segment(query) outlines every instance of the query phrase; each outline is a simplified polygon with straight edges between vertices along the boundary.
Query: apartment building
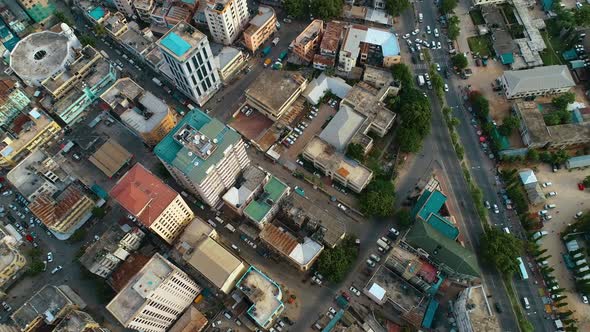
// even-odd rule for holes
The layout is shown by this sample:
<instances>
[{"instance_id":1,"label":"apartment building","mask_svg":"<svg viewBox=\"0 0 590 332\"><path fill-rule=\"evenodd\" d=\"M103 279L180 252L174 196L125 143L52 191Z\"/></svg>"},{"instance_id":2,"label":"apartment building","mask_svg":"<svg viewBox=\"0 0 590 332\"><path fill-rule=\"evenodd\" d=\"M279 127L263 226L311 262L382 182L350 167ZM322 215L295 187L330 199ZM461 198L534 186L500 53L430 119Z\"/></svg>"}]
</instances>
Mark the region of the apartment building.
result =
<instances>
[{"instance_id":1,"label":"apartment building","mask_svg":"<svg viewBox=\"0 0 590 332\"><path fill-rule=\"evenodd\" d=\"M143 139L146 144L153 146L160 142L177 123L175 113L163 100L157 97L150 92L145 90L130 78L126 77L120 79L101 95L101 99L109 105L114 113L118 115L124 124L140 137Z\"/></svg>"},{"instance_id":2,"label":"apartment building","mask_svg":"<svg viewBox=\"0 0 590 332\"><path fill-rule=\"evenodd\" d=\"M105 308L126 328L148 332L165 332L193 301L202 289L184 272L157 253L135 274L128 276L125 285Z\"/></svg>"},{"instance_id":3,"label":"apartment building","mask_svg":"<svg viewBox=\"0 0 590 332\"><path fill-rule=\"evenodd\" d=\"M18 249L16 241L5 232L4 229L0 227L0 289L3 289L11 283L12 278L17 276L17 275L27 263L26 258L22 255Z\"/></svg>"},{"instance_id":4,"label":"apartment building","mask_svg":"<svg viewBox=\"0 0 590 332\"><path fill-rule=\"evenodd\" d=\"M245 45L252 53L256 52L265 41L276 32L276 25L277 21L275 12L273 8L269 6L260 5L258 8L258 13L250 22L243 34Z\"/></svg>"},{"instance_id":5,"label":"apartment building","mask_svg":"<svg viewBox=\"0 0 590 332\"><path fill-rule=\"evenodd\" d=\"M246 24L249 17L247 1L245 0L207 0L207 8L205 9L205 13L209 30L215 42L226 45L232 44L238 37L241 31Z\"/></svg>"},{"instance_id":6,"label":"apartment building","mask_svg":"<svg viewBox=\"0 0 590 332\"><path fill-rule=\"evenodd\" d=\"M252 83L245 92L247 103L274 121L278 119L289 110L297 98L305 91L308 82L306 78L298 72L267 70L262 73L257 80Z\"/></svg>"},{"instance_id":7,"label":"apartment building","mask_svg":"<svg viewBox=\"0 0 590 332\"><path fill-rule=\"evenodd\" d=\"M379 67L390 67L395 64L401 62L400 49L396 35L389 31L361 25L352 25L347 27L343 39L344 41L339 53L338 69L342 71L348 72L359 63L371 65Z\"/></svg>"},{"instance_id":8,"label":"apartment building","mask_svg":"<svg viewBox=\"0 0 590 332\"><path fill-rule=\"evenodd\" d=\"M226 84L242 69L247 65L247 56L240 49L226 46L216 55L216 62L218 63L219 73L222 81Z\"/></svg>"},{"instance_id":9,"label":"apartment building","mask_svg":"<svg viewBox=\"0 0 590 332\"><path fill-rule=\"evenodd\" d=\"M222 194L234 185L237 177L250 163L242 140L239 134L219 121L198 110L193 110L184 116L180 123L155 147L154 152L178 183L182 184L187 190L196 195L205 203L211 206L215 206L220 202Z\"/></svg>"},{"instance_id":10,"label":"apartment building","mask_svg":"<svg viewBox=\"0 0 590 332\"><path fill-rule=\"evenodd\" d=\"M133 1L131 0L112 0L112 1L119 12L124 14L125 16L129 17L133 17L135 14L133 7Z\"/></svg>"},{"instance_id":11,"label":"apartment building","mask_svg":"<svg viewBox=\"0 0 590 332\"><path fill-rule=\"evenodd\" d=\"M169 31L157 42L172 73L176 86L186 95L201 106L217 91L221 83L215 61L206 36L202 33L187 23L180 22Z\"/></svg>"},{"instance_id":12,"label":"apartment building","mask_svg":"<svg viewBox=\"0 0 590 332\"><path fill-rule=\"evenodd\" d=\"M292 43L293 48L292 49L293 53L304 61L308 63L312 61L313 57L317 50L320 44L322 37L324 29L324 23L322 20L316 19L307 26L304 31L300 33Z\"/></svg>"},{"instance_id":13,"label":"apartment building","mask_svg":"<svg viewBox=\"0 0 590 332\"><path fill-rule=\"evenodd\" d=\"M46 193L42 193L33 200L28 206L29 209L46 227L54 232L58 238L66 239L70 237L76 229L77 226L90 218L92 209L95 207L95 202L87 195L75 184L71 184L63 190L54 194Z\"/></svg>"},{"instance_id":14,"label":"apartment building","mask_svg":"<svg viewBox=\"0 0 590 332\"><path fill-rule=\"evenodd\" d=\"M180 195L142 165L138 162L122 177L111 190L110 196L116 200L122 207L138 220L138 222L158 235L168 243L172 243L175 238L180 234L185 226L191 221L194 216L193 212Z\"/></svg>"},{"instance_id":15,"label":"apartment building","mask_svg":"<svg viewBox=\"0 0 590 332\"><path fill-rule=\"evenodd\" d=\"M145 22L150 22L151 18L151 14L155 8L155 1L153 0L137 0L133 1L133 6L139 17L139 19Z\"/></svg>"},{"instance_id":16,"label":"apartment building","mask_svg":"<svg viewBox=\"0 0 590 332\"><path fill-rule=\"evenodd\" d=\"M15 86L15 82L9 79L0 80L0 125L9 125L19 113L23 111L29 104L31 100L23 90Z\"/></svg>"},{"instance_id":17,"label":"apartment building","mask_svg":"<svg viewBox=\"0 0 590 332\"><path fill-rule=\"evenodd\" d=\"M42 22L53 14L56 10L56 6L54 0L18 0L19 4L23 7L29 16L37 23Z\"/></svg>"},{"instance_id":18,"label":"apartment building","mask_svg":"<svg viewBox=\"0 0 590 332\"><path fill-rule=\"evenodd\" d=\"M107 32L112 38L116 40L128 30L127 20L125 17L125 15L120 12L117 12L107 18L104 20L103 25Z\"/></svg>"},{"instance_id":19,"label":"apartment building","mask_svg":"<svg viewBox=\"0 0 590 332\"><path fill-rule=\"evenodd\" d=\"M50 117L41 110L35 108L27 113L16 116L11 123L5 126L4 133L0 136L2 140L0 144L0 167L11 168L25 158L32 152L52 142L56 142L62 134L61 127Z\"/></svg>"}]
</instances>

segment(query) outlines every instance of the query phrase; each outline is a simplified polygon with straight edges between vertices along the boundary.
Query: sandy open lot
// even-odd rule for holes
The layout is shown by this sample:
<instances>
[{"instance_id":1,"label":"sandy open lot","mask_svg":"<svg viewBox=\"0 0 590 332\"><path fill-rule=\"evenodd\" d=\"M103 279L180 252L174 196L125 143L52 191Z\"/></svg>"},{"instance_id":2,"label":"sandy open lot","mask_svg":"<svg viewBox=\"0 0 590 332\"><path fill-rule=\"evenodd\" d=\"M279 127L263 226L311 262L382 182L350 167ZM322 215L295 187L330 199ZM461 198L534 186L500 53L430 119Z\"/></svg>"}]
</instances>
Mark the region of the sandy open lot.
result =
<instances>
[{"instance_id":1,"label":"sandy open lot","mask_svg":"<svg viewBox=\"0 0 590 332\"><path fill-rule=\"evenodd\" d=\"M586 170L577 170L569 172L568 170L562 168L557 173L553 173L547 165L539 166L539 171L535 173L539 182L552 182L553 186L543 189L545 193L552 191L557 192L557 196L547 199L547 204L555 204L558 206L549 212L554 218L546 223L543 229L550 233L541 240L541 247L549 250L546 252L552 256L549 260L549 264L556 270L553 273L558 280L561 287L568 290L563 294L568 296L569 309L575 312L574 316L579 322L579 331L590 331L590 305L581 303L581 295L575 292L574 280L572 272L566 268L562 256L566 249L561 239L560 233L568 224L573 222L575 213L581 210L588 210L590 207L590 191L582 192L578 190L577 184L585 176L589 175L590 171ZM542 206L536 206L534 211L542 210Z\"/></svg>"}]
</instances>

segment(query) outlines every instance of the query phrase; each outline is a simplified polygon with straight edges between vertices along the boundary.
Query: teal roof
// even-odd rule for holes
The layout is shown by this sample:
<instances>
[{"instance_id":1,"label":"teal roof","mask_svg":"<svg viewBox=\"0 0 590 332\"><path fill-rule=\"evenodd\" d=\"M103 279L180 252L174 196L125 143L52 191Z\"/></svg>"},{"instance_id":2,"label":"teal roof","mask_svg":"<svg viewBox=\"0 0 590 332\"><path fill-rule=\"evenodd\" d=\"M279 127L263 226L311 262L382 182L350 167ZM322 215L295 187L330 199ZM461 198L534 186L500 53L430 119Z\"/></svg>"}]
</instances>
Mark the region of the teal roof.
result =
<instances>
[{"instance_id":1,"label":"teal roof","mask_svg":"<svg viewBox=\"0 0 590 332\"><path fill-rule=\"evenodd\" d=\"M501 135L495 126L491 133L491 135L500 145L500 150L505 150L510 148L510 144L508 139L505 136Z\"/></svg>"},{"instance_id":2,"label":"teal roof","mask_svg":"<svg viewBox=\"0 0 590 332\"><path fill-rule=\"evenodd\" d=\"M426 222L436 230L448 238L452 240L456 240L459 235L459 231L450 221L443 217L437 214L432 213Z\"/></svg>"},{"instance_id":3,"label":"teal roof","mask_svg":"<svg viewBox=\"0 0 590 332\"><path fill-rule=\"evenodd\" d=\"M237 143L240 139L239 134L223 124L219 120L210 117L199 109L195 109L187 114L163 140L155 147L154 152L162 161L174 167L184 173L191 181L199 183L206 177L208 169L221 161L224 156L224 151L231 145ZM195 156L189 156L189 150L174 140L173 135L186 124L187 124L204 134L211 139L217 139L217 147L209 157L205 160Z\"/></svg>"},{"instance_id":4,"label":"teal roof","mask_svg":"<svg viewBox=\"0 0 590 332\"><path fill-rule=\"evenodd\" d=\"M432 193L431 191L425 190L424 190L423 194L419 197L416 203L412 209L411 214L414 217L412 218L416 218L418 213L422 207L426 202Z\"/></svg>"},{"instance_id":5,"label":"teal roof","mask_svg":"<svg viewBox=\"0 0 590 332\"><path fill-rule=\"evenodd\" d=\"M161 40L161 44L164 46L177 56L181 56L185 54L191 47L191 45L174 32L170 32Z\"/></svg>"},{"instance_id":6,"label":"teal roof","mask_svg":"<svg viewBox=\"0 0 590 332\"><path fill-rule=\"evenodd\" d=\"M440 210L446 201L446 196L437 190L430 194L426 201L418 212L417 217L418 217L425 221L429 218L431 214L436 213Z\"/></svg>"},{"instance_id":7,"label":"teal roof","mask_svg":"<svg viewBox=\"0 0 590 332\"><path fill-rule=\"evenodd\" d=\"M505 53L500 56L501 63L505 65L512 64L514 61L514 55L511 53Z\"/></svg>"},{"instance_id":8,"label":"teal roof","mask_svg":"<svg viewBox=\"0 0 590 332\"><path fill-rule=\"evenodd\" d=\"M574 60L570 61L571 68L574 69L582 68L586 66L586 64L584 60Z\"/></svg>"},{"instance_id":9,"label":"teal roof","mask_svg":"<svg viewBox=\"0 0 590 332\"><path fill-rule=\"evenodd\" d=\"M544 12L545 11L550 11L552 9L554 1L552 0L542 0L542 4Z\"/></svg>"},{"instance_id":10,"label":"teal roof","mask_svg":"<svg viewBox=\"0 0 590 332\"><path fill-rule=\"evenodd\" d=\"M244 210L244 214L251 218L253 220L257 222L261 222L264 217L268 214L273 205L277 203L287 189L287 185L280 181L276 177L272 176L268 183L263 187L263 193L257 199L252 201L248 204Z\"/></svg>"},{"instance_id":11,"label":"teal roof","mask_svg":"<svg viewBox=\"0 0 590 332\"><path fill-rule=\"evenodd\" d=\"M567 50L562 53L563 58L567 61L572 60L574 60L578 58L578 57L577 53L575 49L569 49L571 50Z\"/></svg>"},{"instance_id":12,"label":"teal roof","mask_svg":"<svg viewBox=\"0 0 590 332\"><path fill-rule=\"evenodd\" d=\"M433 298L432 298L429 303L425 314L422 323L422 327L430 329L432 325L435 315L439 305L438 301Z\"/></svg>"},{"instance_id":13,"label":"teal roof","mask_svg":"<svg viewBox=\"0 0 590 332\"><path fill-rule=\"evenodd\" d=\"M96 7L89 11L89 14L93 19L97 21L104 17L105 15L105 11L102 7L98 6L100 7Z\"/></svg>"}]
</instances>

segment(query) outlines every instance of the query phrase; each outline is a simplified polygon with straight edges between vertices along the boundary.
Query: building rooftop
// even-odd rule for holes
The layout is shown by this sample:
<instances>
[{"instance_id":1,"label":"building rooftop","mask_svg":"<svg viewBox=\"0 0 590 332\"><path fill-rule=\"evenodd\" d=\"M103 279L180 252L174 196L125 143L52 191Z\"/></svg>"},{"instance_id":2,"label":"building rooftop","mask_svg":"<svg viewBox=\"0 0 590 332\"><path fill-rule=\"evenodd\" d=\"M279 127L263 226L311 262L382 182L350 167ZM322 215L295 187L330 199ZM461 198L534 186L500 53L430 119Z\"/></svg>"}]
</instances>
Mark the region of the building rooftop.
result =
<instances>
[{"instance_id":1,"label":"building rooftop","mask_svg":"<svg viewBox=\"0 0 590 332\"><path fill-rule=\"evenodd\" d=\"M335 21L327 22L325 29L320 46L320 50L323 52L325 51L327 52L336 53L342 36L342 32L344 28L344 23Z\"/></svg>"},{"instance_id":2,"label":"building rooftop","mask_svg":"<svg viewBox=\"0 0 590 332\"><path fill-rule=\"evenodd\" d=\"M140 252L136 252L127 257L125 261L113 271L109 278L110 283L112 287L115 292L120 292L135 275L150 261L151 257L144 254Z\"/></svg>"},{"instance_id":3,"label":"building rooftop","mask_svg":"<svg viewBox=\"0 0 590 332\"><path fill-rule=\"evenodd\" d=\"M119 79L104 92L100 96L103 101L105 102L119 115L126 111L132 105L131 101L133 101L144 92L144 89L129 77L126 77Z\"/></svg>"},{"instance_id":4,"label":"building rooftop","mask_svg":"<svg viewBox=\"0 0 590 332\"><path fill-rule=\"evenodd\" d=\"M99 6L98 7L94 7L94 8L88 11L88 13L94 20L98 21L104 17L107 13L104 8L103 8Z\"/></svg>"},{"instance_id":5,"label":"building rooftop","mask_svg":"<svg viewBox=\"0 0 590 332\"><path fill-rule=\"evenodd\" d=\"M468 331L468 330L477 331L492 331L497 332L501 331L497 317L493 313L487 298L483 285L479 285L466 288L467 289L462 290L458 298L455 302L455 306L454 310L457 321L458 329Z\"/></svg>"},{"instance_id":6,"label":"building rooftop","mask_svg":"<svg viewBox=\"0 0 590 332\"><path fill-rule=\"evenodd\" d=\"M304 266L316 259L323 250L323 245L307 237L303 238L301 242L294 236L286 231L282 230L271 224L267 224L262 230L259 237L268 244L300 266Z\"/></svg>"},{"instance_id":7,"label":"building rooftop","mask_svg":"<svg viewBox=\"0 0 590 332\"><path fill-rule=\"evenodd\" d=\"M354 110L367 117L367 122L382 127L387 127L395 120L396 114L387 108L381 101L387 91L387 87L382 89L378 89L365 82L361 82L354 85L348 92L342 101L346 104L348 104L355 109Z\"/></svg>"},{"instance_id":8,"label":"building rooftop","mask_svg":"<svg viewBox=\"0 0 590 332\"><path fill-rule=\"evenodd\" d=\"M81 309L85 308L85 303L73 292L69 286L64 285L58 286L46 285L33 295L19 308L13 313L11 317L14 322L21 331L25 329L27 325L40 316L44 317L45 323L50 324L55 323L56 315L65 308L69 306L76 305Z\"/></svg>"},{"instance_id":9,"label":"building rooftop","mask_svg":"<svg viewBox=\"0 0 590 332\"><path fill-rule=\"evenodd\" d=\"M298 92L305 83L306 79L299 73L295 72L272 70L265 70L248 88L245 93L246 93L247 97L254 99L268 108L274 111L279 110L287 101L291 99L294 94ZM267 93L271 91L274 93Z\"/></svg>"},{"instance_id":10,"label":"building rooftop","mask_svg":"<svg viewBox=\"0 0 590 332\"><path fill-rule=\"evenodd\" d=\"M236 208L242 207L242 206L251 196L265 181L269 174L257 166L250 165L243 171L241 176L242 182L237 184L231 188L224 194L223 199L226 203L231 205Z\"/></svg>"},{"instance_id":11,"label":"building rooftop","mask_svg":"<svg viewBox=\"0 0 590 332\"><path fill-rule=\"evenodd\" d=\"M396 36L392 32L375 28L359 25L351 25L345 34L344 41L341 51L347 52L350 56L355 57L359 54L360 48L360 44L364 43L381 46L382 54L384 56L395 56L400 54L400 48Z\"/></svg>"},{"instance_id":12,"label":"building rooftop","mask_svg":"<svg viewBox=\"0 0 590 332\"><path fill-rule=\"evenodd\" d=\"M110 139L99 148L88 158L91 163L104 173L107 177L111 178L125 165L132 159L133 155L124 148L112 138L108 138Z\"/></svg>"},{"instance_id":13,"label":"building rooftop","mask_svg":"<svg viewBox=\"0 0 590 332\"><path fill-rule=\"evenodd\" d=\"M513 95L526 92L543 90L548 89L557 89L567 87L572 87L576 85L567 66L565 65L552 65L554 66L535 67L537 68L514 71L504 71L503 75L507 86L506 88L509 94Z\"/></svg>"},{"instance_id":14,"label":"building rooftop","mask_svg":"<svg viewBox=\"0 0 590 332\"><path fill-rule=\"evenodd\" d=\"M183 22L180 22L166 33L161 39L156 42L162 48L170 55L174 57L179 61L186 61L189 57L189 50L197 48L204 38L206 41L206 36L202 33L187 23Z\"/></svg>"},{"instance_id":15,"label":"building rooftop","mask_svg":"<svg viewBox=\"0 0 590 332\"><path fill-rule=\"evenodd\" d=\"M284 208L294 221L301 220L300 225L304 222L306 218L310 221L319 225L323 230L323 235L322 239L324 243L333 248L346 234L346 225L335 217L324 210L323 207L316 205L316 202L310 201L309 199L298 194L293 195L290 195L290 199Z\"/></svg>"},{"instance_id":16,"label":"building rooftop","mask_svg":"<svg viewBox=\"0 0 590 332\"><path fill-rule=\"evenodd\" d=\"M167 332L198 332L202 330L206 326L208 322L207 318L194 306L196 305L191 305L179 318L176 322Z\"/></svg>"},{"instance_id":17,"label":"building rooftop","mask_svg":"<svg viewBox=\"0 0 590 332\"><path fill-rule=\"evenodd\" d=\"M304 148L305 152L314 157L312 158L319 161L324 165L328 165L328 168L337 173L360 188L364 188L367 183L371 180L373 174L371 170L359 163L346 158L343 154L338 152L331 145L315 135Z\"/></svg>"},{"instance_id":18,"label":"building rooftop","mask_svg":"<svg viewBox=\"0 0 590 332\"><path fill-rule=\"evenodd\" d=\"M352 86L348 85L342 78L330 76L325 75L323 72L320 76L311 81L302 95L307 99L307 101L315 105L317 105L320 101L327 91L329 91L333 93L340 98L343 99L348 93L352 88Z\"/></svg>"},{"instance_id":19,"label":"building rooftop","mask_svg":"<svg viewBox=\"0 0 590 332\"><path fill-rule=\"evenodd\" d=\"M65 67L66 63L74 58L74 52L71 48L68 37L62 34L49 31L43 31L41 32L33 33L18 42L10 54L10 65L17 75L26 81L39 82L51 76Z\"/></svg>"},{"instance_id":20,"label":"building rooftop","mask_svg":"<svg viewBox=\"0 0 590 332\"><path fill-rule=\"evenodd\" d=\"M524 185L536 184L538 181L535 175L533 170L529 169L527 169L520 171L519 174L521 181Z\"/></svg>"},{"instance_id":21,"label":"building rooftop","mask_svg":"<svg viewBox=\"0 0 590 332\"><path fill-rule=\"evenodd\" d=\"M81 71L102 57L97 50L90 46L85 46L77 57L75 61L64 67L64 70L57 75L53 75L47 78L43 81L43 85L49 92L53 93L63 85L72 79L79 77ZM93 78L95 70L92 70L87 72L91 74L88 76ZM88 86L94 86L93 82L88 82ZM103 66L108 64L105 60ZM84 78L85 81L90 78ZM99 75L101 79L103 75Z\"/></svg>"},{"instance_id":22,"label":"building rooftop","mask_svg":"<svg viewBox=\"0 0 590 332\"><path fill-rule=\"evenodd\" d=\"M149 51L153 46L153 41L145 37L141 32L131 26L129 29L119 36L119 40L124 44L135 50L136 53L143 55Z\"/></svg>"},{"instance_id":23,"label":"building rooftop","mask_svg":"<svg viewBox=\"0 0 590 332\"><path fill-rule=\"evenodd\" d=\"M253 304L247 311L248 315L261 326L266 326L269 320L271 320L276 313L284 309L284 305L282 301L282 292L279 285L255 267L251 266L242 278L238 281L237 286L248 298Z\"/></svg>"},{"instance_id":24,"label":"building rooftop","mask_svg":"<svg viewBox=\"0 0 590 332\"><path fill-rule=\"evenodd\" d=\"M298 35L294 41L293 40L294 45L300 44L302 45L306 44L315 39L322 33L324 25L323 21L319 19L315 19Z\"/></svg>"},{"instance_id":25,"label":"building rooftop","mask_svg":"<svg viewBox=\"0 0 590 332\"><path fill-rule=\"evenodd\" d=\"M194 181L201 182L207 175L211 167L215 167L224 157L224 152L231 146L240 140L240 135L216 119L210 117L198 109L187 113L171 132L155 147L154 152L159 158L168 164L173 166L182 172ZM199 133L199 137L194 137Z\"/></svg>"},{"instance_id":26,"label":"building rooftop","mask_svg":"<svg viewBox=\"0 0 590 332\"><path fill-rule=\"evenodd\" d=\"M244 210L244 213L252 219L259 222L266 216L271 209L273 205L278 203L278 200L282 197L289 187L279 179L273 176L270 179L263 187L263 192L255 199L248 204Z\"/></svg>"},{"instance_id":27,"label":"building rooftop","mask_svg":"<svg viewBox=\"0 0 590 332\"><path fill-rule=\"evenodd\" d=\"M250 20L248 28L245 31L246 34L252 34L256 31L275 15L275 12L273 8L269 6L260 5L256 16Z\"/></svg>"},{"instance_id":28,"label":"building rooftop","mask_svg":"<svg viewBox=\"0 0 590 332\"><path fill-rule=\"evenodd\" d=\"M60 167L65 164L54 162L46 153L41 150L36 150L24 159L8 173L6 177L14 187L22 195L30 201L32 201L36 193L43 187L43 191L51 191L48 187L53 187L55 191L63 190L65 187L70 174L65 170ZM52 181L50 181L42 174L51 174ZM31 171L32 168L36 171Z\"/></svg>"},{"instance_id":29,"label":"building rooftop","mask_svg":"<svg viewBox=\"0 0 590 332\"><path fill-rule=\"evenodd\" d=\"M127 22L124 15L120 12L117 12L113 15L112 15L106 19L103 23L104 27L108 30L113 34L116 35L122 30L127 28Z\"/></svg>"},{"instance_id":30,"label":"building rooftop","mask_svg":"<svg viewBox=\"0 0 590 332\"><path fill-rule=\"evenodd\" d=\"M117 223L111 226L100 236L99 240L92 242L86 249L84 254L79 259L80 263L85 267L90 270L97 258L102 257L102 253L111 253L116 251L119 247L119 242L125 235L127 230L131 230L131 226L127 224L121 225Z\"/></svg>"},{"instance_id":31,"label":"building rooftop","mask_svg":"<svg viewBox=\"0 0 590 332\"><path fill-rule=\"evenodd\" d=\"M18 115L7 128L11 135L4 133L2 136L2 142L0 142L0 154L4 157L10 159L14 157L22 148L30 143L41 131L45 130L50 123L54 120L42 111L36 108L35 108L27 113Z\"/></svg>"},{"instance_id":32,"label":"building rooftop","mask_svg":"<svg viewBox=\"0 0 590 332\"><path fill-rule=\"evenodd\" d=\"M52 332L89 332L93 330L87 329L87 325L94 322L93 318L88 314L82 311L76 310L72 310L60 321L58 325L53 328Z\"/></svg>"},{"instance_id":33,"label":"building rooftop","mask_svg":"<svg viewBox=\"0 0 590 332\"><path fill-rule=\"evenodd\" d=\"M362 126L366 119L367 118L343 104L338 111L319 135L319 138L335 147L337 151L345 153L349 142L352 138Z\"/></svg>"},{"instance_id":34,"label":"building rooftop","mask_svg":"<svg viewBox=\"0 0 590 332\"><path fill-rule=\"evenodd\" d=\"M142 269L130 279L123 289L116 295L106 307L109 312L121 323L125 325L143 306L149 299L153 291L159 288L160 284L166 280L174 271L178 271L178 268L165 259L160 254L156 253Z\"/></svg>"},{"instance_id":35,"label":"building rooftop","mask_svg":"<svg viewBox=\"0 0 590 332\"><path fill-rule=\"evenodd\" d=\"M0 229L0 271L2 271L11 264L12 264L17 256L18 250L10 247L7 243L5 235ZM1 278L0 280L4 281L7 279ZM18 268L14 269L18 271Z\"/></svg>"},{"instance_id":36,"label":"building rooftop","mask_svg":"<svg viewBox=\"0 0 590 332\"><path fill-rule=\"evenodd\" d=\"M144 226L149 227L162 213L162 212L180 195L167 185L158 177L152 173L139 163L136 163L115 185L110 192L110 196L114 199L126 210L131 214L137 217Z\"/></svg>"},{"instance_id":37,"label":"building rooftop","mask_svg":"<svg viewBox=\"0 0 590 332\"><path fill-rule=\"evenodd\" d=\"M226 46L221 49L221 50L217 55L217 56L219 63L219 68L225 68L230 62L234 60L235 57L241 53L241 50L238 49L233 47Z\"/></svg>"},{"instance_id":38,"label":"building rooftop","mask_svg":"<svg viewBox=\"0 0 590 332\"><path fill-rule=\"evenodd\" d=\"M72 209L82 200L87 197L84 193L81 188L74 184L69 184L62 192L58 192L54 195L50 195L47 193L43 193L36 197L28 206L31 212L45 224L45 225L50 226L60 223L62 219L68 216L73 212Z\"/></svg>"}]
</instances>

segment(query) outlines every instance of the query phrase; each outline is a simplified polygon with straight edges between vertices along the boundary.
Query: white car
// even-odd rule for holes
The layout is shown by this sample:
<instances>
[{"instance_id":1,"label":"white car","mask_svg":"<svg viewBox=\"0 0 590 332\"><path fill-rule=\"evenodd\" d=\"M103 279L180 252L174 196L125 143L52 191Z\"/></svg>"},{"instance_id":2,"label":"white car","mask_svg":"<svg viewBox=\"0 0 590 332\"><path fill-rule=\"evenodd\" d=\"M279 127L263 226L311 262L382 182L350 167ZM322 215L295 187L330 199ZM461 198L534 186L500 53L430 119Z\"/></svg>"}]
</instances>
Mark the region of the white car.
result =
<instances>
[{"instance_id":1,"label":"white car","mask_svg":"<svg viewBox=\"0 0 590 332\"><path fill-rule=\"evenodd\" d=\"M47 258L48 262L51 262L49 263L53 262L53 256L52 252L48 252L47 254Z\"/></svg>"},{"instance_id":2,"label":"white car","mask_svg":"<svg viewBox=\"0 0 590 332\"><path fill-rule=\"evenodd\" d=\"M488 202L490 201L485 201L484 204L487 209L490 209L491 207L490 203Z\"/></svg>"},{"instance_id":3,"label":"white car","mask_svg":"<svg viewBox=\"0 0 590 332\"><path fill-rule=\"evenodd\" d=\"M60 265L59 265L50 272L53 274L54 274L61 270L63 267Z\"/></svg>"},{"instance_id":4,"label":"white car","mask_svg":"<svg viewBox=\"0 0 590 332\"><path fill-rule=\"evenodd\" d=\"M426 28L426 30L427 34L431 34L432 30L431 32L431 27L428 25Z\"/></svg>"},{"instance_id":5,"label":"white car","mask_svg":"<svg viewBox=\"0 0 590 332\"><path fill-rule=\"evenodd\" d=\"M553 197L557 195L558 194L554 191L550 192L547 194L547 197Z\"/></svg>"},{"instance_id":6,"label":"white car","mask_svg":"<svg viewBox=\"0 0 590 332\"><path fill-rule=\"evenodd\" d=\"M493 205L494 213L497 214L499 213L499 208L497 204L495 204Z\"/></svg>"},{"instance_id":7,"label":"white car","mask_svg":"<svg viewBox=\"0 0 590 332\"><path fill-rule=\"evenodd\" d=\"M410 34L408 33L402 36L403 39L408 39L410 36Z\"/></svg>"},{"instance_id":8,"label":"white car","mask_svg":"<svg viewBox=\"0 0 590 332\"><path fill-rule=\"evenodd\" d=\"M346 206L342 205L343 204L338 203L338 205L337 205L339 209L341 209L343 211L347 211L347 210Z\"/></svg>"},{"instance_id":9,"label":"white car","mask_svg":"<svg viewBox=\"0 0 590 332\"><path fill-rule=\"evenodd\" d=\"M360 294L360 291L353 286L352 285L349 289L354 295L359 296L360 296L361 292Z\"/></svg>"},{"instance_id":10,"label":"white car","mask_svg":"<svg viewBox=\"0 0 590 332\"><path fill-rule=\"evenodd\" d=\"M449 91L448 83L447 85L445 82L444 87L444 91L447 92Z\"/></svg>"},{"instance_id":11,"label":"white car","mask_svg":"<svg viewBox=\"0 0 590 332\"><path fill-rule=\"evenodd\" d=\"M542 187L546 188L547 187L552 186L552 182L546 182L542 184Z\"/></svg>"},{"instance_id":12,"label":"white car","mask_svg":"<svg viewBox=\"0 0 590 332\"><path fill-rule=\"evenodd\" d=\"M436 63L435 62L436 70L440 72L441 71L441 67L440 64Z\"/></svg>"},{"instance_id":13,"label":"white car","mask_svg":"<svg viewBox=\"0 0 590 332\"><path fill-rule=\"evenodd\" d=\"M439 32L437 28L434 28L434 35L437 39L439 36Z\"/></svg>"},{"instance_id":14,"label":"white car","mask_svg":"<svg viewBox=\"0 0 590 332\"><path fill-rule=\"evenodd\" d=\"M582 297L582 301L584 304L588 304L589 303L588 299L586 295L583 295Z\"/></svg>"},{"instance_id":15,"label":"white car","mask_svg":"<svg viewBox=\"0 0 590 332\"><path fill-rule=\"evenodd\" d=\"M416 29L410 33L415 36L416 35L421 31L419 29Z\"/></svg>"},{"instance_id":16,"label":"white car","mask_svg":"<svg viewBox=\"0 0 590 332\"><path fill-rule=\"evenodd\" d=\"M442 49L442 45L440 41L438 42L437 43L437 49Z\"/></svg>"}]
</instances>

